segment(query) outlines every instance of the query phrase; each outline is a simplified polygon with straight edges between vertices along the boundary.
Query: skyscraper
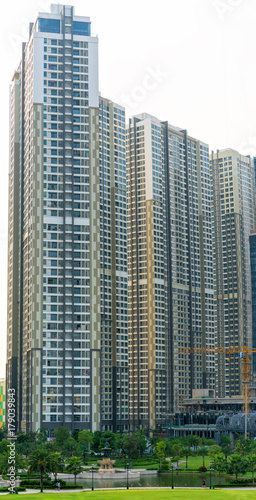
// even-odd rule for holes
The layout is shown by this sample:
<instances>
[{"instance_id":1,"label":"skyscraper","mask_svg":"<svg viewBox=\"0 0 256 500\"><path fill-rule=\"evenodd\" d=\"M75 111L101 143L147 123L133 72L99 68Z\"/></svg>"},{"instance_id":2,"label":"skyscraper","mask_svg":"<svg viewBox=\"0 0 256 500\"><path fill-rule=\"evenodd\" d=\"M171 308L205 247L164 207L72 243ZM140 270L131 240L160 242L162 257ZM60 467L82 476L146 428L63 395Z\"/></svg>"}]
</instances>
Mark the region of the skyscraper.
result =
<instances>
[{"instance_id":1,"label":"skyscraper","mask_svg":"<svg viewBox=\"0 0 256 500\"><path fill-rule=\"evenodd\" d=\"M166 414L181 409L183 398L191 396L194 389L214 389L214 355L187 353L186 348L214 347L214 310L211 227L211 186L208 145L188 136L186 131L176 128L149 115L144 114L131 118L127 138L128 247L128 315L130 390L130 421L133 429L141 425L152 428L164 422Z\"/></svg>"},{"instance_id":2,"label":"skyscraper","mask_svg":"<svg viewBox=\"0 0 256 500\"><path fill-rule=\"evenodd\" d=\"M249 240L250 230L255 227L255 188L253 163L250 157L244 156L231 149L226 149L212 153L210 162L212 171L213 183L213 243L215 274L215 296L217 309L216 340L217 347L244 346L252 345L251 277ZM237 353L228 357L223 354L216 354L216 388L218 397L233 396L243 393L242 378L242 368Z\"/></svg>"},{"instance_id":3,"label":"skyscraper","mask_svg":"<svg viewBox=\"0 0 256 500\"><path fill-rule=\"evenodd\" d=\"M251 281L252 303L252 341L251 346L256 350L256 230L252 230L250 236L249 235L250 253L251 275ZM252 381L255 386L256 380L256 353L254 353L253 356L252 371L253 377Z\"/></svg>"},{"instance_id":4,"label":"skyscraper","mask_svg":"<svg viewBox=\"0 0 256 500\"><path fill-rule=\"evenodd\" d=\"M128 431L129 427L128 412L128 345L127 322L127 219L125 140L125 112L124 108L100 96L100 117L99 121L100 131L99 147L100 157L100 195L101 263L101 315L102 369L101 386L102 408L102 429L115 431L120 430Z\"/></svg>"},{"instance_id":5,"label":"skyscraper","mask_svg":"<svg viewBox=\"0 0 256 500\"><path fill-rule=\"evenodd\" d=\"M127 277L123 254L126 250L125 231L125 202L123 198L125 189L124 148L124 110L111 104L111 124L105 122L104 99L99 109L98 75L98 38L91 35L90 18L76 16L72 6L52 5L50 14L39 13L37 20L30 28L29 41L23 45L21 62L14 75L11 87L11 111L9 215L8 326L7 359L7 385L16 389L17 399L17 426L19 430L35 430L41 427L52 429L62 424L71 429L95 429L123 427L127 418L127 362L123 356L127 339L126 309ZM105 160L107 141L110 145L111 155ZM121 134L121 138L114 139L113 133ZM116 415L117 410L123 403L122 412ZM106 401L107 389L111 397ZM106 246L102 251L102 240Z\"/></svg>"}]
</instances>

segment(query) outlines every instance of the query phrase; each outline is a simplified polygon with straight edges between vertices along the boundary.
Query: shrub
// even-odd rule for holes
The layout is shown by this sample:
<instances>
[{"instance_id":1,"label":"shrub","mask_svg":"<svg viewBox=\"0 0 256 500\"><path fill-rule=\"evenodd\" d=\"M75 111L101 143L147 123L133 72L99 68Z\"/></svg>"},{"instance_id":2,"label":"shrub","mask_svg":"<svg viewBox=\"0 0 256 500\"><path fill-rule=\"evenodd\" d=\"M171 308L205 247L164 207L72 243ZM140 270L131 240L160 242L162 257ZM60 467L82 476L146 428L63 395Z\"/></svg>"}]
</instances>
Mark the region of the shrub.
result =
<instances>
[{"instance_id":1,"label":"shrub","mask_svg":"<svg viewBox=\"0 0 256 500\"><path fill-rule=\"evenodd\" d=\"M201 472L206 472L207 470L208 469L204 466L200 466L198 470Z\"/></svg>"},{"instance_id":2,"label":"shrub","mask_svg":"<svg viewBox=\"0 0 256 500\"><path fill-rule=\"evenodd\" d=\"M8 492L10 487L8 486L6 487L4 487L0 488L0 492ZM17 488L19 492L20 491L26 491L26 488L21 486Z\"/></svg>"},{"instance_id":3,"label":"shrub","mask_svg":"<svg viewBox=\"0 0 256 500\"><path fill-rule=\"evenodd\" d=\"M168 463L164 463L162 466L162 470L169 470L169 466Z\"/></svg>"}]
</instances>

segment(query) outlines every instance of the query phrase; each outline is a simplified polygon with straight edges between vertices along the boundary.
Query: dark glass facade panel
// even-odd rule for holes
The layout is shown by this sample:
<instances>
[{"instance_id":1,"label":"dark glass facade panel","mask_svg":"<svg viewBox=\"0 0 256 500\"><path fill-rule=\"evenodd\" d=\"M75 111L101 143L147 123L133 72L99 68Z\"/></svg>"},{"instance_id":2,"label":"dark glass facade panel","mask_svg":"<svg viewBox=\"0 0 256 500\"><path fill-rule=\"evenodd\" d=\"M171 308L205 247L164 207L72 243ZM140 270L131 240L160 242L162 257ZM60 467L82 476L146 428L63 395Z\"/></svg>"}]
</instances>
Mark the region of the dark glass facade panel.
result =
<instances>
[{"instance_id":1,"label":"dark glass facade panel","mask_svg":"<svg viewBox=\"0 0 256 500\"><path fill-rule=\"evenodd\" d=\"M39 32L54 33L60 33L60 22L59 20L49 19L39 18L38 21L38 30Z\"/></svg>"},{"instance_id":2,"label":"dark glass facade panel","mask_svg":"<svg viewBox=\"0 0 256 500\"><path fill-rule=\"evenodd\" d=\"M74 21L73 24L73 34L75 35L90 36L91 34L91 27L90 23Z\"/></svg>"}]
</instances>

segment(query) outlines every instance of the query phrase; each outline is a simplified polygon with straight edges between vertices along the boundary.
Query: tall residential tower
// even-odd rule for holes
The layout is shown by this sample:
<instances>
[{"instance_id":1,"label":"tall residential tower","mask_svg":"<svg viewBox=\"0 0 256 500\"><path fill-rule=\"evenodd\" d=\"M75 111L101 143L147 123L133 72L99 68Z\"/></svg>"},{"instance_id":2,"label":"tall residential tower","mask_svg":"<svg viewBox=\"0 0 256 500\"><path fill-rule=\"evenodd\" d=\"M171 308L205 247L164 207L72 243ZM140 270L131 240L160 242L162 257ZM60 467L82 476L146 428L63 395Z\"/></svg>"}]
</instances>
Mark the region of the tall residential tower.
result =
<instances>
[{"instance_id":1,"label":"tall residential tower","mask_svg":"<svg viewBox=\"0 0 256 500\"><path fill-rule=\"evenodd\" d=\"M35 430L41 427L52 429L63 424L71 430L75 428L93 430L107 428L123 427L127 418L127 403L118 417L116 411L127 398L127 363L122 356L127 342L126 306L127 278L125 263L125 213L121 212L125 187L124 150L124 110L112 107L111 124L105 122L103 100L99 108L98 75L98 38L91 35L90 18L76 16L73 7L58 5L51 6L51 14L40 13L35 23L30 25L30 40L23 46L21 63L14 75L11 87L11 120L10 143L8 311L7 374L7 388L15 387L17 396L17 426L19 430ZM105 160L107 144L110 144L111 155ZM115 132L122 136L114 140ZM119 248L119 258L113 258ZM103 239L107 245L102 251ZM106 399L107 389L111 397ZM112 401L113 390L116 395ZM121 397L118 391L122 387Z\"/></svg>"},{"instance_id":2,"label":"tall residential tower","mask_svg":"<svg viewBox=\"0 0 256 500\"><path fill-rule=\"evenodd\" d=\"M211 214L211 184L208 145L188 136L186 131L176 128L149 115L143 114L131 119L127 135L127 182L128 204L128 317L130 388L130 421L133 429L141 425L152 428L164 422L166 414L181 409L183 399L192 396L192 390L214 389L214 355L189 353L187 349L210 347L214 346L214 321Z\"/></svg>"},{"instance_id":3,"label":"tall residential tower","mask_svg":"<svg viewBox=\"0 0 256 500\"><path fill-rule=\"evenodd\" d=\"M251 279L249 238L250 232L255 226L255 189L253 161L249 157L240 155L236 150L228 149L212 153L210 162L212 171L213 185L213 243L215 274L215 297L217 309L216 322L216 344L219 348L234 346L252 346L252 332ZM242 378L242 366L237 353L228 357L223 354L216 354L215 364L216 368L216 388L218 397L226 397L235 396L243 393Z\"/></svg>"}]
</instances>

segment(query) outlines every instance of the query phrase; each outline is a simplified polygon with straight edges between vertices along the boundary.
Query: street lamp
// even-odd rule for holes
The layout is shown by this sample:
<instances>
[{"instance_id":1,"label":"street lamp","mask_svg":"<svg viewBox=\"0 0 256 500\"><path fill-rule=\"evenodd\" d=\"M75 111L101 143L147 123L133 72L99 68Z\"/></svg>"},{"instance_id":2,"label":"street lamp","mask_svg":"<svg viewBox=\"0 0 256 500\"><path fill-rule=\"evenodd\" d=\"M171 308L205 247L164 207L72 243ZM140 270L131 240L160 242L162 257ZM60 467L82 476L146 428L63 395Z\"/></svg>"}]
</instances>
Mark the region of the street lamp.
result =
<instances>
[{"instance_id":1,"label":"street lamp","mask_svg":"<svg viewBox=\"0 0 256 500\"><path fill-rule=\"evenodd\" d=\"M128 476L129 468L128 470L129 464L127 461L126 465L127 473L127 489L129 489L129 481Z\"/></svg>"},{"instance_id":2,"label":"street lamp","mask_svg":"<svg viewBox=\"0 0 256 500\"><path fill-rule=\"evenodd\" d=\"M211 477L212 465L210 461L210 489L212 489L212 484Z\"/></svg>"},{"instance_id":3,"label":"street lamp","mask_svg":"<svg viewBox=\"0 0 256 500\"><path fill-rule=\"evenodd\" d=\"M93 463L91 467L92 477L92 484L91 489L93 492L94 488L94 481L93 483L94 475L95 466Z\"/></svg>"},{"instance_id":4,"label":"street lamp","mask_svg":"<svg viewBox=\"0 0 256 500\"><path fill-rule=\"evenodd\" d=\"M174 467L172 462L171 466L172 470L172 489L174 489L174 484L173 473Z\"/></svg>"}]
</instances>

